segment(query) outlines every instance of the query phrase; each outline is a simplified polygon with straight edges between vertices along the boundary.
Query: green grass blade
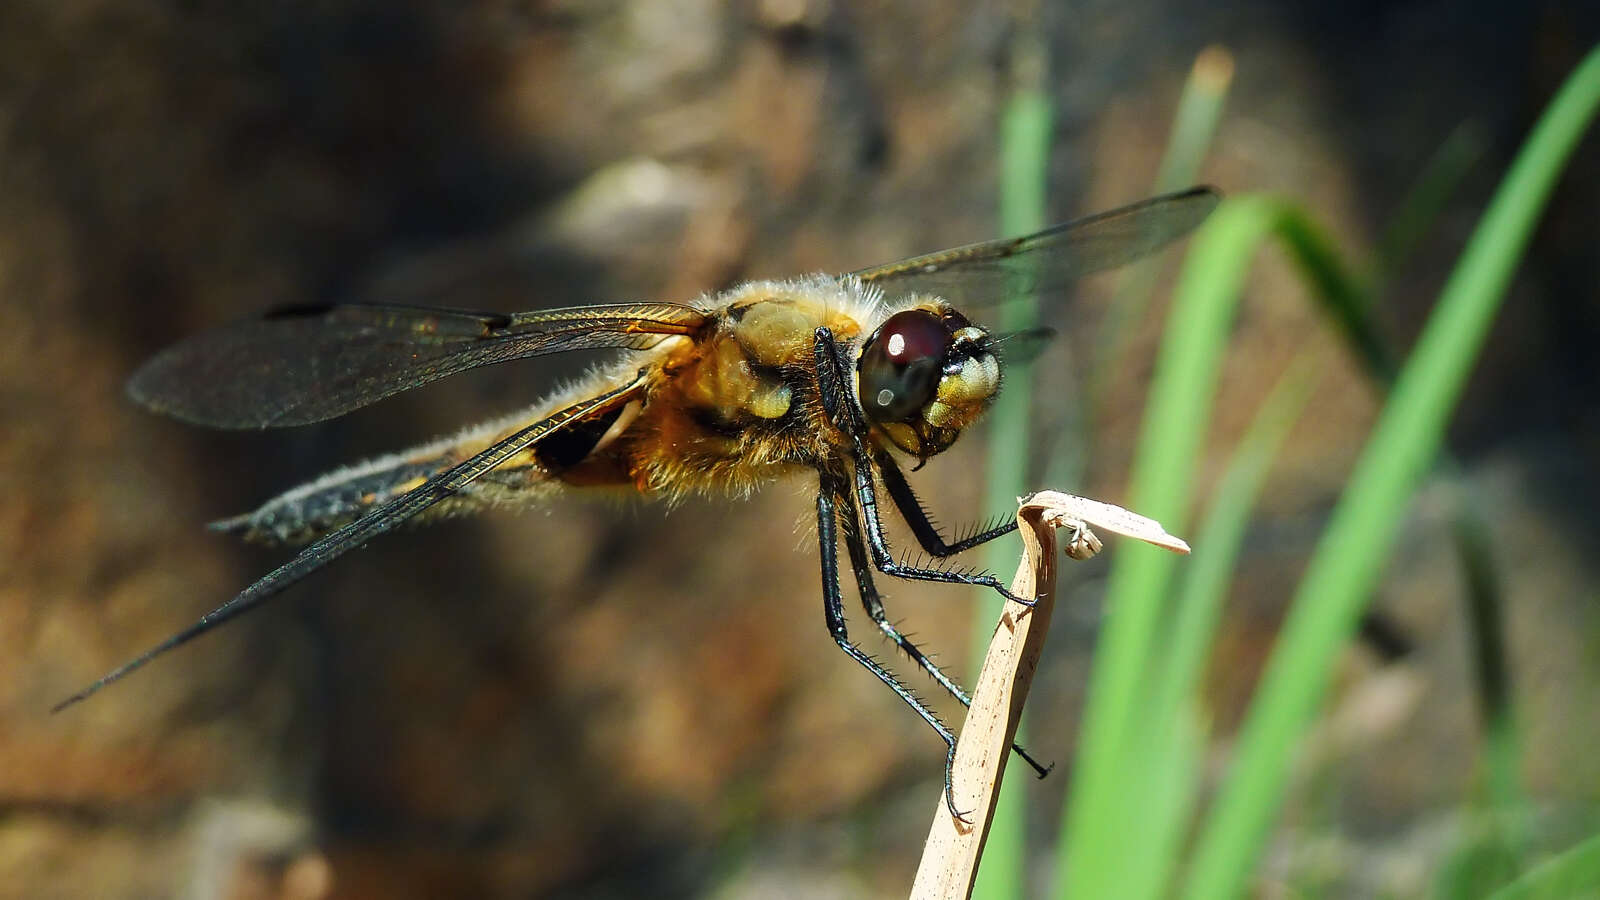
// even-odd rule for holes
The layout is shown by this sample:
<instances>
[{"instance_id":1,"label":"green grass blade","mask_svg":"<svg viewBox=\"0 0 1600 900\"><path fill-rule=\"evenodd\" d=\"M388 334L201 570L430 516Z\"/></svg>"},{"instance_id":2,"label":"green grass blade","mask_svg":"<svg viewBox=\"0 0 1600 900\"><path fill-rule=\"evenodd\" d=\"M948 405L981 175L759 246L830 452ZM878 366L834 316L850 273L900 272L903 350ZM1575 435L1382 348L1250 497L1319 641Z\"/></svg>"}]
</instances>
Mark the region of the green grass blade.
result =
<instances>
[{"instance_id":1,"label":"green grass blade","mask_svg":"<svg viewBox=\"0 0 1600 900\"><path fill-rule=\"evenodd\" d=\"M1504 598L1495 554L1498 548L1483 504L1477 503L1453 459L1446 455L1439 469L1451 480L1450 502L1454 507L1450 533L1461 565L1474 667L1476 697L1485 732L1486 799L1495 821L1514 822L1525 803L1520 774L1521 750L1511 686L1503 610ZM1509 845L1521 843L1515 835L1505 835Z\"/></svg>"},{"instance_id":2,"label":"green grass blade","mask_svg":"<svg viewBox=\"0 0 1600 900\"><path fill-rule=\"evenodd\" d=\"M1152 383L1126 505L1180 533L1187 516L1192 475L1204 435L1229 328L1253 253L1280 217L1279 204L1262 196L1225 199L1194 239L1178 285ZM1126 751L1140 692L1174 558L1154 549L1126 543L1116 549L1105 606L1104 625L1096 652L1058 861L1056 896L1065 896L1068 888L1083 897L1116 897L1124 874L1143 863L1141 829L1124 801Z\"/></svg>"},{"instance_id":3,"label":"green grass blade","mask_svg":"<svg viewBox=\"0 0 1600 900\"><path fill-rule=\"evenodd\" d=\"M1314 293L1381 396L1387 396L1398 374L1394 357L1372 317L1373 295L1380 289L1383 278L1433 218L1482 147L1473 130L1460 128L1437 154L1402 206L1383 255L1370 276L1360 279L1334 259L1329 238L1304 215L1294 214L1285 224L1284 236L1302 262L1302 273L1314 283ZM1461 567L1477 677L1476 690L1486 731L1490 802L1504 811L1519 805L1521 793L1517 773L1518 745L1505 656L1501 582L1495 563L1495 546L1484 515L1456 474L1457 468L1446 451L1439 468L1457 485L1453 493L1452 538Z\"/></svg>"},{"instance_id":4,"label":"green grass blade","mask_svg":"<svg viewBox=\"0 0 1600 900\"><path fill-rule=\"evenodd\" d=\"M1046 201L1049 160L1053 134L1053 110L1048 96L1034 84L1019 88L1008 103L1000 125L1000 226L1002 234L1024 234L1043 228L1047 220ZM986 456L986 510L1014 509L1017 497L1026 491L1028 453L1017 450L1030 447L1031 367L1008 370L1006 386L990 412L990 449ZM985 845L984 857L971 896L980 900L1006 900L1024 895L1026 868L1026 781L1013 778L1003 784ZM978 671L1002 604L999 597L986 589L975 606L972 644L973 670ZM1037 321L1034 296L1013 297L1000 311L999 330L1023 330ZM985 566L1006 579L1016 567L1016 542L996 540L985 549ZM1019 64L1043 69L1042 48L1021 46Z\"/></svg>"},{"instance_id":5,"label":"green grass blade","mask_svg":"<svg viewBox=\"0 0 1600 900\"><path fill-rule=\"evenodd\" d=\"M1475 674L1475 690L1484 727L1487 797L1499 821L1511 821L1523 802L1520 780L1520 742L1515 720L1506 647L1502 582L1496 563L1496 548L1486 515L1458 474L1459 468L1446 449L1438 468L1453 483L1451 535L1462 573ZM1375 382L1387 393L1396 375L1375 326L1365 322L1374 297L1417 246L1454 191L1483 154L1486 140L1473 122L1455 129L1432 157L1420 177L1398 205L1366 277L1364 293L1343 315L1362 323L1355 329L1346 329L1346 335Z\"/></svg>"},{"instance_id":6,"label":"green grass blade","mask_svg":"<svg viewBox=\"0 0 1600 900\"><path fill-rule=\"evenodd\" d=\"M1130 769L1144 775L1134 781L1129 807L1139 812L1148 845L1147 864L1125 872L1124 898L1155 898L1167 895L1166 886L1181 853L1183 839L1199 794L1199 762L1204 754L1207 729L1199 698L1204 668L1221 615L1229 581L1244 540L1251 513L1282 443L1304 408L1315 382L1312 358L1304 355L1277 383L1234 452L1206 516L1192 537L1195 554L1181 572L1170 624L1163 631L1164 652L1140 715L1141 733L1132 745L1136 756Z\"/></svg>"},{"instance_id":7,"label":"green grass blade","mask_svg":"<svg viewBox=\"0 0 1600 900\"><path fill-rule=\"evenodd\" d=\"M1448 200L1486 150L1486 139L1479 127L1470 122L1456 128L1425 165L1422 174L1402 198L1383 233L1369 279L1373 291L1378 290L1378 283L1391 276L1413 253L1439 216Z\"/></svg>"},{"instance_id":8,"label":"green grass blade","mask_svg":"<svg viewBox=\"0 0 1600 900\"><path fill-rule=\"evenodd\" d=\"M1179 101L1170 138L1152 189L1155 195L1179 190L1195 184L1219 124L1232 82L1233 59L1225 49L1215 46L1202 51L1194 62ZM1092 408L1098 408L1104 393L1103 386L1126 353L1135 324L1144 318L1161 268L1150 263L1133 266L1120 280L1103 328L1104 335L1092 363L1086 395ZM1072 484L1079 480L1080 472L1052 472L1047 484Z\"/></svg>"},{"instance_id":9,"label":"green grass blade","mask_svg":"<svg viewBox=\"0 0 1600 900\"><path fill-rule=\"evenodd\" d=\"M1563 900L1569 898L1600 895L1600 835L1596 835L1534 868L1510 884L1492 894L1489 900Z\"/></svg>"},{"instance_id":10,"label":"green grass blade","mask_svg":"<svg viewBox=\"0 0 1600 900\"><path fill-rule=\"evenodd\" d=\"M1326 232L1315 225L1303 211L1297 208L1286 207L1278 231L1299 264L1300 273L1310 286L1312 298L1321 306L1361 365L1377 385L1386 389L1396 377L1397 366L1369 311L1370 304L1364 286L1347 266L1341 263Z\"/></svg>"},{"instance_id":11,"label":"green grass blade","mask_svg":"<svg viewBox=\"0 0 1600 900\"><path fill-rule=\"evenodd\" d=\"M1555 97L1516 159L1464 251L1383 412L1310 563L1241 734L1230 778L1200 839L1189 885L1191 897L1232 898L1242 893L1282 799L1294 744L1309 724L1324 693L1334 657L1346 641L1379 578L1390 538L1421 476L1436 459L1448 418L1544 203L1600 101L1600 49L1591 52Z\"/></svg>"},{"instance_id":12,"label":"green grass blade","mask_svg":"<svg viewBox=\"0 0 1600 900\"><path fill-rule=\"evenodd\" d=\"M1223 47L1213 46L1205 49L1196 57L1180 97L1170 138L1154 184L1154 193L1161 194L1180 190L1196 183L1199 171L1213 141L1232 82L1234 63L1231 54Z\"/></svg>"}]
</instances>

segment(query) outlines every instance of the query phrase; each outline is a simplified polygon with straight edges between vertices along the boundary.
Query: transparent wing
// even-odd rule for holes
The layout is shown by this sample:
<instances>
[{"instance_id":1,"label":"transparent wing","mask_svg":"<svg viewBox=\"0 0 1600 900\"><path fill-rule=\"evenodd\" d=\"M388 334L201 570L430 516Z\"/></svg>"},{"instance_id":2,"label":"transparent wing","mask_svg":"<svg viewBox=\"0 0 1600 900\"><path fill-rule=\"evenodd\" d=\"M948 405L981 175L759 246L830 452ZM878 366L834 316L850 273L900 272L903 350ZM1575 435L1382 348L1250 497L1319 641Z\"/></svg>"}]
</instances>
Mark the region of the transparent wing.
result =
<instances>
[{"instance_id":1,"label":"transparent wing","mask_svg":"<svg viewBox=\"0 0 1600 900\"><path fill-rule=\"evenodd\" d=\"M144 364L129 381L129 394L143 406L188 422L220 428L265 428L305 424L332 418L398 393L458 372L491 364L572 350L618 348L645 349L668 335L695 333L707 323L707 315L688 306L665 303L636 303L577 307L512 314L498 314L418 307L351 304L287 309L199 335L170 347Z\"/></svg>"},{"instance_id":2,"label":"transparent wing","mask_svg":"<svg viewBox=\"0 0 1600 900\"><path fill-rule=\"evenodd\" d=\"M57 712L82 700L149 663L153 659L250 610L353 549L363 545L465 488L519 453L596 414L619 407L641 394L645 383L642 377L559 411L549 417L522 428L471 457L428 479L425 483L378 506L361 517L312 542L289 560L195 622L57 704L52 711Z\"/></svg>"},{"instance_id":3,"label":"transparent wing","mask_svg":"<svg viewBox=\"0 0 1600 900\"><path fill-rule=\"evenodd\" d=\"M1052 290L1097 272L1122 266L1165 246L1196 228L1220 202L1220 194L1211 188L1202 187L1149 199L1122 208L1057 225L1032 235L997 240L940 251L858 271L854 275L865 282L883 286L895 294L917 292L935 294L960 307L992 305L1011 295Z\"/></svg>"}]
</instances>

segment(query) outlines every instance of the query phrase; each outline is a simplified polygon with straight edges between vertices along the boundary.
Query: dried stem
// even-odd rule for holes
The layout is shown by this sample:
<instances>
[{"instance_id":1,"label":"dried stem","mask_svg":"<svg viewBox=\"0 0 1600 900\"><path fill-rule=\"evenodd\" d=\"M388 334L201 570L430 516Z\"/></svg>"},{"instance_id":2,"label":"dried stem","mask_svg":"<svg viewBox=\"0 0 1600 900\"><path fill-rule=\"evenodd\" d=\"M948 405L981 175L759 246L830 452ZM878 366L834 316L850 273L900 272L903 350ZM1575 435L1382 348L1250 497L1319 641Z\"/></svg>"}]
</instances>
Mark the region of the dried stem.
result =
<instances>
[{"instance_id":1,"label":"dried stem","mask_svg":"<svg viewBox=\"0 0 1600 900\"><path fill-rule=\"evenodd\" d=\"M1099 549L1099 541L1089 529L1088 522L1186 554L1188 546L1167 534L1156 522L1105 504L1055 492L1041 492L1022 499L1017 516L1025 549L1010 590L1017 596L1037 598L1032 608L1013 602L1007 603L990 645L955 752L952 784L956 808L966 812L965 822L952 816L942 795L939 800L911 895L914 900L946 900L970 896L1012 745L1049 626L1055 598L1057 527L1067 528L1066 551L1072 558L1086 558Z\"/></svg>"}]
</instances>

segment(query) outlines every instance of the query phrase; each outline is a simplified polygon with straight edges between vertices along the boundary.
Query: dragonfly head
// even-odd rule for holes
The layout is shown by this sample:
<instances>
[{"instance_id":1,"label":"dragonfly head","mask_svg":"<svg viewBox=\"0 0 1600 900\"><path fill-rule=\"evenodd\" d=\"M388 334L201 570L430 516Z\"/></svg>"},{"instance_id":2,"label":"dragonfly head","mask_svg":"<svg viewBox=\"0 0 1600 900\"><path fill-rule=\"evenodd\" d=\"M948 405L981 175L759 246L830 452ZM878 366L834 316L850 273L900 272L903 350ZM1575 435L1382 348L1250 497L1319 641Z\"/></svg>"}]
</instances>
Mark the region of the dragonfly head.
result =
<instances>
[{"instance_id":1,"label":"dragonfly head","mask_svg":"<svg viewBox=\"0 0 1600 900\"><path fill-rule=\"evenodd\" d=\"M1000 367L989 334L940 301L903 310L887 318L864 342L857 364L857 396L868 420L898 448L922 461L948 448L986 409L1000 389Z\"/></svg>"}]
</instances>

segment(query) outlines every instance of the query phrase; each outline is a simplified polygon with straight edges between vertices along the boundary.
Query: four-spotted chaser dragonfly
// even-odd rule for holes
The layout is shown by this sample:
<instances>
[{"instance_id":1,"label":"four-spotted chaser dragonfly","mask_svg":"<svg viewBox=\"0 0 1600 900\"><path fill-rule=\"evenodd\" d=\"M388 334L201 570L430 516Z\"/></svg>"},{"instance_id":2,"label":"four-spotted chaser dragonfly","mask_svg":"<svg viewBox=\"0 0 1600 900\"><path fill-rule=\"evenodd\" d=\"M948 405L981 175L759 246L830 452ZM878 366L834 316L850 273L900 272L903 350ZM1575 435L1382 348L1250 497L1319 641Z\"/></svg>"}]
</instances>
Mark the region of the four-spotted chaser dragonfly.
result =
<instances>
[{"instance_id":1,"label":"four-spotted chaser dragonfly","mask_svg":"<svg viewBox=\"0 0 1600 900\"><path fill-rule=\"evenodd\" d=\"M56 706L59 711L165 653L259 604L352 549L399 525L500 505L530 503L569 487L625 487L669 500L697 493L741 494L775 477L809 471L818 481L816 508L827 629L840 647L909 704L953 750L954 733L891 672L856 646L846 631L836 557L841 533L866 614L882 633L964 705L968 695L887 619L872 571L904 579L982 585L1021 602L992 574L906 564L892 557L880 518L879 485L927 554L941 560L1014 531L1013 521L948 541L931 522L897 463L897 455L923 462L948 448L988 407L1001 387L1001 337L971 322L950 299L1043 291L1141 257L1192 231L1219 202L1215 191L1198 187L1014 238L941 251L844 275L750 282L693 302L607 304L509 314L358 304L287 309L183 341L146 362L128 384L133 399L153 410L199 425L247 430L320 422L466 369L565 351L616 348L632 352L523 412L417 448L342 469L274 498L255 511L212 526L259 542L303 546L295 556L192 624Z\"/></svg>"}]
</instances>

